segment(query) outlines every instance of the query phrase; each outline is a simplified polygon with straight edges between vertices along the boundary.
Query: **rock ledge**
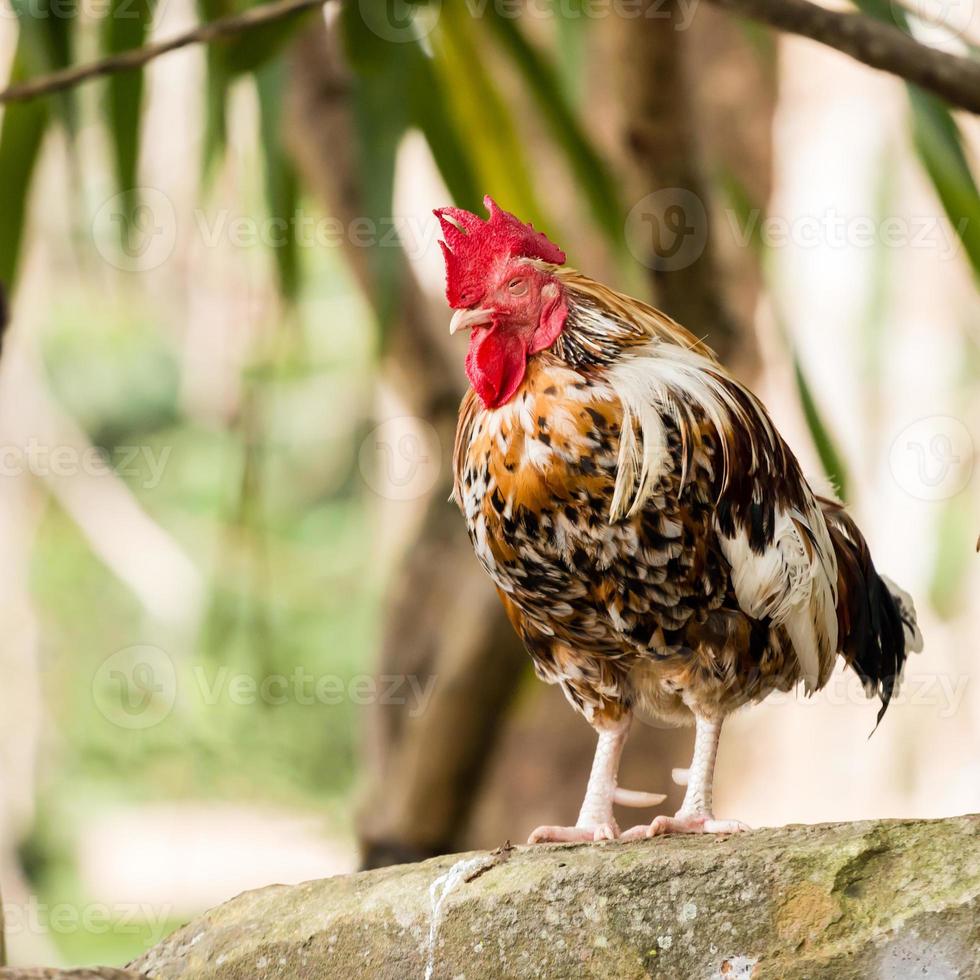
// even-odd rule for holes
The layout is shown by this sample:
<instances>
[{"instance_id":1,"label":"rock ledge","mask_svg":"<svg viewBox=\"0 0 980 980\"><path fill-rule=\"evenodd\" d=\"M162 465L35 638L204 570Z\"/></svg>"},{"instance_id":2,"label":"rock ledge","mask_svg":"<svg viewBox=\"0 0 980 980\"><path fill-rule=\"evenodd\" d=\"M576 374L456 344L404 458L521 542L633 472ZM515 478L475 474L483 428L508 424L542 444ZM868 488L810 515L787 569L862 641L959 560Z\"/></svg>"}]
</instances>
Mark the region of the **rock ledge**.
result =
<instances>
[{"instance_id":1,"label":"rock ledge","mask_svg":"<svg viewBox=\"0 0 980 980\"><path fill-rule=\"evenodd\" d=\"M679 837L639 843L524 847L461 855L292 886L273 886L239 896L173 934L130 967L156 980L239 980L327 978L548 978L684 978L845 980L872 977L980 978L980 815L933 821L889 821L767 829L731 838Z\"/></svg>"}]
</instances>

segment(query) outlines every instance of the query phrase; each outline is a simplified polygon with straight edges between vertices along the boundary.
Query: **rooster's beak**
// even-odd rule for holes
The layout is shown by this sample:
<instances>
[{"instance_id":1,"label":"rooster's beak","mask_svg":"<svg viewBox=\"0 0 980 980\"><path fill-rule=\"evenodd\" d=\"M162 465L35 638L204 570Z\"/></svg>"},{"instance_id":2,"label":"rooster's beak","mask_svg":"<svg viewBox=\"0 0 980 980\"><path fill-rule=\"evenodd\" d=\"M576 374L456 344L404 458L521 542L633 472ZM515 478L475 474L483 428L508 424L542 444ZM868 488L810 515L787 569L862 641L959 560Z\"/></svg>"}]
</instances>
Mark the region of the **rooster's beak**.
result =
<instances>
[{"instance_id":1,"label":"rooster's beak","mask_svg":"<svg viewBox=\"0 0 980 980\"><path fill-rule=\"evenodd\" d=\"M450 334L452 335L460 330L470 328L479 324L490 322L493 314L491 310L479 309L468 309L458 310L453 314L450 324Z\"/></svg>"}]
</instances>

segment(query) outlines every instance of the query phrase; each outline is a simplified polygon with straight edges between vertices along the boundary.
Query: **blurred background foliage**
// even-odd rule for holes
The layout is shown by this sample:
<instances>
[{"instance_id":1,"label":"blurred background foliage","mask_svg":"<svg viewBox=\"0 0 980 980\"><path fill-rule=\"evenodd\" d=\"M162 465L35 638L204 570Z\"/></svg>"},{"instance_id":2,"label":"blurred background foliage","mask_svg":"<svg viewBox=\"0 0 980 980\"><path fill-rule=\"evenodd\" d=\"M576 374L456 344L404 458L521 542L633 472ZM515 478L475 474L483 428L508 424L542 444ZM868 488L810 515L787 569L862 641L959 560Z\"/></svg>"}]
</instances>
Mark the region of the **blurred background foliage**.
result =
<instances>
[{"instance_id":1,"label":"blurred background foliage","mask_svg":"<svg viewBox=\"0 0 980 980\"><path fill-rule=\"evenodd\" d=\"M31 323L39 375L58 412L113 461L133 446L142 452L117 474L137 507L192 564L202 582L200 609L172 616L153 609L95 540L68 496L46 493L27 556L43 701L36 806L5 830L31 890L44 901L92 901L92 883L78 870L84 815L112 805L189 800L241 801L317 811L329 833L353 848L352 798L359 770L363 709L348 698L336 706L207 704L193 671L287 675L296 666L349 680L372 670L384 629L384 597L397 573L397 549L386 548L376 495L366 486L358 451L373 426L384 359L415 339L407 323L406 279L417 277L418 241L359 250L307 246L297 231L296 213L329 216L332 202L299 161L285 108L302 67L297 46L322 43L323 21L316 11L210 45L193 56L204 62L198 105L154 119L144 71L125 72L59 96L5 106L0 123L0 278L12 293L15 338L22 310ZM631 199L588 82L606 56L583 5L567 0L535 16L504 16L498 6L419 2L393 10L387 0L359 0L327 14L330 43L340 43L347 69L335 91L350 119L356 175L356 213L383 227L393 214L405 140L420 137L451 200L479 213L484 192L567 246L571 264L597 264L615 286L649 294L657 281L623 234ZM113 0L102 10L50 0L9 0L17 21L5 24L10 83L139 45L171 24L213 20L249 7L243 0L198 0L194 11L159 0ZM226 209L275 221L283 235L236 251L233 270L212 266L181 236L163 274L134 275L147 219L146 188L160 188L167 165L146 158L148 141L159 151L162 132L181 146L177 191L207 215ZM905 108L905 152L914 153L975 280L980 279L980 197L960 121L936 98L910 87ZM142 642L162 648L175 663L181 695L165 724L120 730L92 685L107 655ZM816 457L843 497L851 497L856 477L794 335L771 248L755 237L751 248ZM925 557L934 612L950 621L962 613L971 567L965 542L976 529L976 504L962 494L942 503L933 552ZM877 248L872 263L873 296L863 317L861 377L872 400L887 351L895 285L889 249ZM122 962L146 945L145 936L116 930L100 937L81 931L49 936L67 962ZM728 159L705 162L710 197L747 226L767 211ZM173 321L188 312L173 296L193 281L196 301L229 332L212 337L223 366L213 377L193 364L209 355ZM963 412L975 395L978 361L975 306L953 341L961 345ZM757 26L738 24L756 60L768 70L775 62L774 44ZM116 194L118 242L93 241L99 209ZM897 178L887 156L881 160L877 207L892 209ZM866 14L912 29L894 3L859 0ZM23 283L42 283L47 296L26 295ZM710 339L711 323L690 324Z\"/></svg>"}]
</instances>

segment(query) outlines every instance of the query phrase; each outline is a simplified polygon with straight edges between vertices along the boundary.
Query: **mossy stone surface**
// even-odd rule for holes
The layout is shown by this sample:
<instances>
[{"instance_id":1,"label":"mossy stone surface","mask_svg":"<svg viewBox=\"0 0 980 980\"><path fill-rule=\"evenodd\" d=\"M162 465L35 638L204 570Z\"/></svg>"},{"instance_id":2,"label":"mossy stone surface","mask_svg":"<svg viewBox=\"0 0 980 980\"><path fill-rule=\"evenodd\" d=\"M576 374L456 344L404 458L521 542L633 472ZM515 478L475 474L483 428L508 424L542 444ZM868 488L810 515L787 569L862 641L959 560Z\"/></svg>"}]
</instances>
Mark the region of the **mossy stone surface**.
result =
<instances>
[{"instance_id":1,"label":"mossy stone surface","mask_svg":"<svg viewBox=\"0 0 980 980\"><path fill-rule=\"evenodd\" d=\"M132 965L155 980L283 980L372 978L456 980L662 977L666 980L824 980L980 977L980 816L930 821L889 821L766 829L728 838L686 836L631 843L522 847L496 853L472 853L292 886L273 886L239 896L178 931Z\"/></svg>"}]
</instances>

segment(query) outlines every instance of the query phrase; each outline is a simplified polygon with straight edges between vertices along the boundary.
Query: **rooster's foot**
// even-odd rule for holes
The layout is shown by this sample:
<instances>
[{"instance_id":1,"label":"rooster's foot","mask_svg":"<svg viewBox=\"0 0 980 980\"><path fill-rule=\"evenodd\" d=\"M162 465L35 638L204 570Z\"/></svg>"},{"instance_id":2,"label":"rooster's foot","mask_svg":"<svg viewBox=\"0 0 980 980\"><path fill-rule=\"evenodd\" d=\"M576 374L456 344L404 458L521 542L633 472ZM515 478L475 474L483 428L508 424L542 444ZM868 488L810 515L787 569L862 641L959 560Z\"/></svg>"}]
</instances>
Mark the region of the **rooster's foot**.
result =
<instances>
[{"instance_id":1,"label":"rooster's foot","mask_svg":"<svg viewBox=\"0 0 980 980\"><path fill-rule=\"evenodd\" d=\"M648 825L641 825L631 828L622 834L621 840L635 840L670 834L687 833L732 834L751 830L746 824L736 820L718 820L710 813L699 812L697 813L680 813L673 817L662 815L658 816Z\"/></svg>"},{"instance_id":2,"label":"rooster's foot","mask_svg":"<svg viewBox=\"0 0 980 980\"><path fill-rule=\"evenodd\" d=\"M607 822L570 827L556 826L540 826L533 831L528 839L528 844L549 843L584 842L593 842L607 840L615 840L619 835L619 830L614 820Z\"/></svg>"}]
</instances>

